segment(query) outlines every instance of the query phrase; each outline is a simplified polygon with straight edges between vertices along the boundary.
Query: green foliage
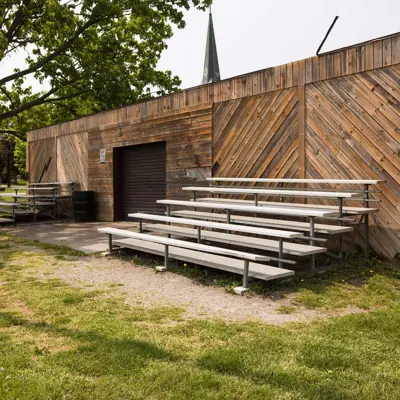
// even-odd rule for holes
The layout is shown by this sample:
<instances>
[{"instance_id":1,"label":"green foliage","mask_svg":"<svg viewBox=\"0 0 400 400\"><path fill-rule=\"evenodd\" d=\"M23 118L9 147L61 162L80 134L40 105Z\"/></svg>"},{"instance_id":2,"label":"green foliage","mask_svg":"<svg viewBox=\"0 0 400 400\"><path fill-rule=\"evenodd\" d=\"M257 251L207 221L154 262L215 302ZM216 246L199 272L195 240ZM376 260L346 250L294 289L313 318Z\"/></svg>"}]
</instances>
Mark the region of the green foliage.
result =
<instances>
[{"instance_id":1,"label":"green foliage","mask_svg":"<svg viewBox=\"0 0 400 400\"><path fill-rule=\"evenodd\" d=\"M12 64L16 53L26 53L25 66L15 68L14 73L0 79L0 131L17 135L23 140L25 130L95 112L134 103L140 99L151 97L154 90L158 95L174 91L180 86L180 80L169 71L161 71L156 68L162 52L167 47L166 42L173 34L172 26L184 28L183 11L193 6L204 9L211 0L151 0L147 1L129 0L72 0L68 1L54 0L3 0L0 4L0 63ZM29 76L44 84L44 91L34 92L31 87L26 85L26 80Z\"/></svg>"},{"instance_id":2,"label":"green foliage","mask_svg":"<svg viewBox=\"0 0 400 400\"><path fill-rule=\"evenodd\" d=\"M20 139L19 138L15 138L14 160L14 165L18 170L21 175L25 175L26 169L26 143Z\"/></svg>"}]
</instances>

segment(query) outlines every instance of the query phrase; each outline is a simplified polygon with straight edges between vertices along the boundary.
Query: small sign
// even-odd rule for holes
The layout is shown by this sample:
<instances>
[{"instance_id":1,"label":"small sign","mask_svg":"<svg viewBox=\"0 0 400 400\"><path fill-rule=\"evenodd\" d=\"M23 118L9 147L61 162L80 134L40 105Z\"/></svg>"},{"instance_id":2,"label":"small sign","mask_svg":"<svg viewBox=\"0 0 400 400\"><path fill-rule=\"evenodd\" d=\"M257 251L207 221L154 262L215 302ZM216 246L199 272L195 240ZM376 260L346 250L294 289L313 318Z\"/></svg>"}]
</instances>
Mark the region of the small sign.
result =
<instances>
[{"instance_id":1,"label":"small sign","mask_svg":"<svg viewBox=\"0 0 400 400\"><path fill-rule=\"evenodd\" d=\"M104 149L100 149L100 163L101 165L105 165L106 163L106 149L102 148Z\"/></svg>"}]
</instances>

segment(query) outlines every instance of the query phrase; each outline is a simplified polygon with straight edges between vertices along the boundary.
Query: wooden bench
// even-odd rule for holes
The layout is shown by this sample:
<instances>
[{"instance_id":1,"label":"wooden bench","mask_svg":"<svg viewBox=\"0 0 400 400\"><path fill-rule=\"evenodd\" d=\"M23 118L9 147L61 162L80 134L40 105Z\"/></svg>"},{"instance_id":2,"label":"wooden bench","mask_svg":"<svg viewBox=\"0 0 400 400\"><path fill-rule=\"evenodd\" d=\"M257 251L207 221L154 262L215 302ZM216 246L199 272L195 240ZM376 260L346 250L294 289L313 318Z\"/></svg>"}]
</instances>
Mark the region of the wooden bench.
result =
<instances>
[{"instance_id":1,"label":"wooden bench","mask_svg":"<svg viewBox=\"0 0 400 400\"><path fill-rule=\"evenodd\" d=\"M259 238L248 236L243 236L206 230L202 230L201 236L205 241L218 242L243 247L252 248L274 252L279 252L280 247L279 242L280 241L263 238ZM162 224L146 224L143 228L144 231L148 230L154 232L158 232L173 235L179 237L185 237L198 239L198 231L195 229L178 226L174 226ZM283 254L298 256L303 257L326 252L326 248L288 242L283 242Z\"/></svg>"},{"instance_id":2,"label":"wooden bench","mask_svg":"<svg viewBox=\"0 0 400 400\"><path fill-rule=\"evenodd\" d=\"M208 266L219 269L236 273L243 275L243 288L248 289L248 278L253 277L265 280L275 279L294 275L294 271L274 267L255 263L258 261L268 261L269 257L261 255L244 252L184 241L128 231L114 228L99 228L98 231L109 235L109 249L111 253L113 249L113 235L125 238L125 239L114 242L118 246L131 248L149 253L164 255L164 267L168 267L168 259L173 258ZM241 260L235 260L236 257Z\"/></svg>"},{"instance_id":3,"label":"wooden bench","mask_svg":"<svg viewBox=\"0 0 400 400\"><path fill-rule=\"evenodd\" d=\"M255 203L250 200L227 199L219 198L198 198L197 201L200 202L228 203L235 204L251 205ZM358 215L374 213L380 210L376 208L356 207L343 206L343 214ZM338 212L338 207L330 205L310 204L296 204L296 207L300 208L311 209L317 209L330 210ZM291 208L295 205L292 203L278 202L258 201L259 206L266 206L289 207Z\"/></svg>"},{"instance_id":4,"label":"wooden bench","mask_svg":"<svg viewBox=\"0 0 400 400\"><path fill-rule=\"evenodd\" d=\"M237 224L268 227L279 229L289 229L295 231L306 232L310 232L310 224L306 222L291 221L285 220L274 219L232 215L230 218L232 223ZM226 221L227 217L226 214L193 211L189 210L180 210L178 211L172 211L171 214L173 216L186 218L191 216L198 219L220 221ZM316 223L314 226L316 234L317 233L328 235L334 235L352 232L354 227L323 224Z\"/></svg>"}]
</instances>

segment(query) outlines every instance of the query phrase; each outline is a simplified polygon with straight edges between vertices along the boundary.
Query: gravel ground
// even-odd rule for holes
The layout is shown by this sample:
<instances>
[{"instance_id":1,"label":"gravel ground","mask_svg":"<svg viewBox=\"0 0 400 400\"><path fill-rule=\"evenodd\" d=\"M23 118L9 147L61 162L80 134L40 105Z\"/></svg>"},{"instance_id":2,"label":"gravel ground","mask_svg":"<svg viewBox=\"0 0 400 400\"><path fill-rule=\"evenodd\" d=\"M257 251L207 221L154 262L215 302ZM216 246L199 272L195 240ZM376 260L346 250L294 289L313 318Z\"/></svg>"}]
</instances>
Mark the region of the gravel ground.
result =
<instances>
[{"instance_id":1,"label":"gravel ground","mask_svg":"<svg viewBox=\"0 0 400 400\"><path fill-rule=\"evenodd\" d=\"M189 319L220 319L227 322L234 322L248 320L262 321L271 324L281 324L289 322L304 322L322 318L360 312L364 310L350 308L336 312L325 313L320 311L296 307L296 312L291 314L283 314L278 312L279 307L286 305L291 305L290 296L276 300L254 295L250 296L239 296L228 293L221 287L204 286L188 278L169 272L156 274L152 268L134 265L130 262L114 258L108 258L91 256L61 262L52 277L61 279L74 286L92 290L97 289L110 289L110 284L117 295L122 295L128 304L147 308L172 306L185 309L184 318Z\"/></svg>"}]
</instances>

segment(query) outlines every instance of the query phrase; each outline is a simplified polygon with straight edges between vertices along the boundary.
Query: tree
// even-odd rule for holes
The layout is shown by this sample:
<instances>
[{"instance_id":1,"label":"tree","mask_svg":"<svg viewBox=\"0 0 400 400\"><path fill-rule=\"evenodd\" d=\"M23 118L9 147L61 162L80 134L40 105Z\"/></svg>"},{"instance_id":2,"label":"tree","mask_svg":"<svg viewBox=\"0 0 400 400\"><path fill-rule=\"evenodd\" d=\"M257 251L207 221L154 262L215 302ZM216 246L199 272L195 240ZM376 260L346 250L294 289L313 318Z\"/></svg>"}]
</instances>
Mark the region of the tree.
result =
<instances>
[{"instance_id":1,"label":"tree","mask_svg":"<svg viewBox=\"0 0 400 400\"><path fill-rule=\"evenodd\" d=\"M15 138L14 157L14 166L22 177L25 177L26 171L26 143L23 141L17 138Z\"/></svg>"},{"instance_id":2,"label":"tree","mask_svg":"<svg viewBox=\"0 0 400 400\"><path fill-rule=\"evenodd\" d=\"M0 133L13 135L24 141L26 130L95 112L128 104L151 96L151 90L155 88L158 95L175 91L180 84L180 80L169 71L158 71L156 66L162 52L166 47L166 40L172 36L172 25L184 28L183 11L193 6L204 9L212 0L16 0L1 0L0 5L0 63L11 63L16 52L26 51L26 66L15 69L12 74L0 78ZM27 77L33 77L46 87L46 91L34 92L26 83Z\"/></svg>"},{"instance_id":3,"label":"tree","mask_svg":"<svg viewBox=\"0 0 400 400\"><path fill-rule=\"evenodd\" d=\"M0 183L6 181L8 186L10 188L12 179L16 180L18 172L18 169L15 165L15 161L14 154L16 141L17 139L13 137L8 137L4 135L0 135Z\"/></svg>"}]
</instances>

